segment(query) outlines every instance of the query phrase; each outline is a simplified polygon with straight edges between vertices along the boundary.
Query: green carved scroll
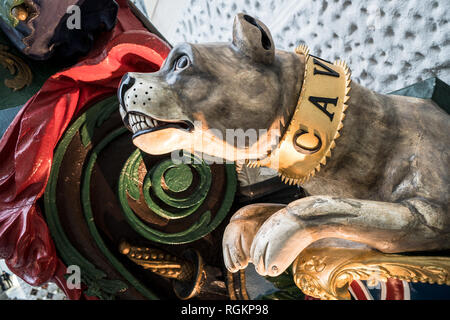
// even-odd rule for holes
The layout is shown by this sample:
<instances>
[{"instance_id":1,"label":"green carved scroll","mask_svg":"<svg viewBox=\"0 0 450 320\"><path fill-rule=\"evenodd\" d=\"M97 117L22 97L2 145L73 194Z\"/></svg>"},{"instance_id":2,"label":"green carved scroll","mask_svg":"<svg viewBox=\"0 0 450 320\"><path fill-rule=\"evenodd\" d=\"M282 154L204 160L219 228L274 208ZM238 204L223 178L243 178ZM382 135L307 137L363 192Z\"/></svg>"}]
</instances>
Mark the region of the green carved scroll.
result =
<instances>
[{"instance_id":1,"label":"green carved scroll","mask_svg":"<svg viewBox=\"0 0 450 320\"><path fill-rule=\"evenodd\" d=\"M86 295L112 300L122 294L131 297L159 298L153 290L153 280L144 275L138 275L118 251L117 246L122 236L127 236L147 242L150 247L152 242L174 245L186 245L205 237L215 230L226 217L234 200L237 183L235 165L209 165L192 155L184 154L181 162L172 160L170 155L156 156L145 155L133 146L130 132L122 125L117 98L111 97L100 102L90 108L71 124L55 149L53 165L44 197L45 215L59 255L65 264L80 266L83 283L87 285ZM136 212L136 207L129 204L138 201L141 209L158 221L166 221L167 225L150 222L144 219L141 212ZM98 195L108 193L106 199ZM150 157L149 163L144 162Z\"/></svg>"},{"instance_id":2,"label":"green carved scroll","mask_svg":"<svg viewBox=\"0 0 450 320\"><path fill-rule=\"evenodd\" d=\"M45 211L46 220L59 254L63 261L68 265L76 265L80 267L82 280L88 288L85 294L103 299L113 299L116 294L127 289L127 285L120 280L110 279L106 279L106 274L102 271L96 268L91 262L78 252L71 242L66 234L59 218L56 198L58 175L59 177L61 163L70 143L75 136L86 124L91 122L92 117L100 114L104 115L105 111L111 116L111 105L117 105L116 98L112 97L103 101L92 107L89 111L85 113L67 130L55 151L53 163L51 172L44 197ZM137 280L114 256L105 246L94 225L92 220L89 225L97 244L105 255L119 272L139 291L146 297L150 299L155 299L158 297Z\"/></svg>"}]
</instances>

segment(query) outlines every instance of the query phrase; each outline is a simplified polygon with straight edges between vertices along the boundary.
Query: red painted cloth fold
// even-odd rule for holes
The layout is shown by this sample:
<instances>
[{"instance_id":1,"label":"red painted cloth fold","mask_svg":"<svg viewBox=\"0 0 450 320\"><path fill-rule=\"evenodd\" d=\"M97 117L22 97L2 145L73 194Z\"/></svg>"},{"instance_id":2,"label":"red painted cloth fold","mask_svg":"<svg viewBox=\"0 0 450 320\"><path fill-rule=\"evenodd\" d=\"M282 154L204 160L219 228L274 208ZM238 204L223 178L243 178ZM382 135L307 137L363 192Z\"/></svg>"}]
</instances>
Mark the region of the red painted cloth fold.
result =
<instances>
[{"instance_id":1,"label":"red painted cloth fold","mask_svg":"<svg viewBox=\"0 0 450 320\"><path fill-rule=\"evenodd\" d=\"M5 259L10 270L31 285L40 285L48 281L56 282L72 300L81 297L81 290L70 290L66 287L64 278L65 266L58 258L46 223L36 202L44 193L51 168L54 149L70 122L84 110L104 97L115 94L121 78L127 72L150 72L157 71L170 51L169 46L153 34L149 33L129 10L125 1L118 1L121 6L117 26L113 31L97 43L97 47L92 51L90 56L76 65L51 77L37 94L26 103L14 120L0 141L0 258Z\"/></svg>"}]
</instances>

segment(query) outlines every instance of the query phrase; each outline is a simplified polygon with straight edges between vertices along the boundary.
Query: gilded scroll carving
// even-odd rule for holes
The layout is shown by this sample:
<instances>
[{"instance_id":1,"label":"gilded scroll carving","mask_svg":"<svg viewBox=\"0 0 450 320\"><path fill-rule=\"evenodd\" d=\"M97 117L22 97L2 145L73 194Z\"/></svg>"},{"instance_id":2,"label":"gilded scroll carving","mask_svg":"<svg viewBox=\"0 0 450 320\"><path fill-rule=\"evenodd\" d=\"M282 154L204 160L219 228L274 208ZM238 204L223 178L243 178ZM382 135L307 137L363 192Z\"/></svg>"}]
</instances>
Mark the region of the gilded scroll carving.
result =
<instances>
[{"instance_id":1,"label":"gilded scroll carving","mask_svg":"<svg viewBox=\"0 0 450 320\"><path fill-rule=\"evenodd\" d=\"M450 258L446 257L422 256L411 256L391 254L384 254L376 251L370 250L335 248L313 248L305 250L298 256L293 265L294 282L304 293L320 299L335 300L350 299L348 288L351 282L355 280L371 280L386 281L391 278L414 282L432 283L450 285Z\"/></svg>"}]
</instances>

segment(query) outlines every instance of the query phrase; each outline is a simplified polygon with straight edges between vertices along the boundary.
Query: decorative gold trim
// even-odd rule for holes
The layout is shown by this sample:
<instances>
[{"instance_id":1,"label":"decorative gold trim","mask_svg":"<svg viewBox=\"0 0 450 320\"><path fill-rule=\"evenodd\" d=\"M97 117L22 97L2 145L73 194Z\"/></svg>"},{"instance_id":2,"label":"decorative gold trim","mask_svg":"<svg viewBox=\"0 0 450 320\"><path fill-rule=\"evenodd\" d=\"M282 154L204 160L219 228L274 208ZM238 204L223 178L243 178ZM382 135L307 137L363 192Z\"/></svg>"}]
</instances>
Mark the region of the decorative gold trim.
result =
<instances>
[{"instance_id":1,"label":"decorative gold trim","mask_svg":"<svg viewBox=\"0 0 450 320\"><path fill-rule=\"evenodd\" d=\"M186 280L175 280L174 285L174 291L177 297L182 300L187 300L191 299L200 294L202 289L206 282L207 276L206 272L204 269L203 261L200 255L196 252L198 260L199 258L197 271L190 281Z\"/></svg>"},{"instance_id":2,"label":"decorative gold trim","mask_svg":"<svg viewBox=\"0 0 450 320\"><path fill-rule=\"evenodd\" d=\"M181 280L190 280L193 278L195 270L193 265L187 261L183 261L174 256L157 249L151 248L131 246L128 242L122 241L119 247L119 251L126 256L132 261L145 269L148 269L152 272L166 278Z\"/></svg>"},{"instance_id":3,"label":"decorative gold trim","mask_svg":"<svg viewBox=\"0 0 450 320\"><path fill-rule=\"evenodd\" d=\"M119 246L119 253L127 256L130 260L144 268L149 270L153 273L168 279L172 279L172 283L175 295L182 300L188 300L200 294L206 282L207 276L202 258L198 251L188 249L183 252L183 260L159 249L145 247L131 246L127 241L122 241Z\"/></svg>"},{"instance_id":4,"label":"decorative gold trim","mask_svg":"<svg viewBox=\"0 0 450 320\"><path fill-rule=\"evenodd\" d=\"M313 297L328 300L350 300L350 295L348 288L353 280L369 280L386 281L390 278L404 280L411 282L433 283L450 285L450 257L420 256L411 256L391 254L385 254L372 250L351 249L343 248L311 248L305 250L298 256L293 265L294 282L304 293Z\"/></svg>"},{"instance_id":5,"label":"decorative gold trim","mask_svg":"<svg viewBox=\"0 0 450 320\"><path fill-rule=\"evenodd\" d=\"M0 44L0 64L7 69L8 69L12 76L16 76L12 79L5 79L5 85L14 91L18 91L21 90L32 83L33 76L31 70L28 66L23 60L7 51L10 49L7 46Z\"/></svg>"},{"instance_id":6,"label":"decorative gold trim","mask_svg":"<svg viewBox=\"0 0 450 320\"><path fill-rule=\"evenodd\" d=\"M331 157L331 151L336 145L335 141L340 135L339 131L343 128L343 121L345 117L345 111L348 107L347 103L349 99L350 86L351 82L349 69L344 61L336 61L332 64L317 57L310 56L308 46L302 45L296 48L296 53L306 57L304 79L298 103L291 120L278 146L267 158L247 161L249 167L267 166L276 170L284 183L291 184L302 184L321 170L321 165L326 165L326 157ZM312 141L319 141L316 147L311 146ZM333 106L330 113L327 108L328 104ZM335 101L332 103L323 102L323 99ZM325 104L319 109L320 102ZM300 148L303 141L304 147ZM312 99L318 99L313 103ZM307 136L299 139L303 135Z\"/></svg>"},{"instance_id":7,"label":"decorative gold trim","mask_svg":"<svg viewBox=\"0 0 450 320\"><path fill-rule=\"evenodd\" d=\"M241 293L244 300L250 300L248 294L246 286L246 280L245 269L241 269L240 272L240 277Z\"/></svg>"},{"instance_id":8,"label":"decorative gold trim","mask_svg":"<svg viewBox=\"0 0 450 320\"><path fill-rule=\"evenodd\" d=\"M235 276L239 277L239 293L243 300L250 300L247 290L246 286L246 282L245 269L244 269L242 270L241 270L237 273L232 273L228 271L227 272L227 288L230 299L231 300L237 300L241 299L236 296L235 280Z\"/></svg>"},{"instance_id":9,"label":"decorative gold trim","mask_svg":"<svg viewBox=\"0 0 450 320\"><path fill-rule=\"evenodd\" d=\"M227 283L228 295L229 293L230 300L237 300L237 299L234 286L234 277L232 272L227 271Z\"/></svg>"}]
</instances>

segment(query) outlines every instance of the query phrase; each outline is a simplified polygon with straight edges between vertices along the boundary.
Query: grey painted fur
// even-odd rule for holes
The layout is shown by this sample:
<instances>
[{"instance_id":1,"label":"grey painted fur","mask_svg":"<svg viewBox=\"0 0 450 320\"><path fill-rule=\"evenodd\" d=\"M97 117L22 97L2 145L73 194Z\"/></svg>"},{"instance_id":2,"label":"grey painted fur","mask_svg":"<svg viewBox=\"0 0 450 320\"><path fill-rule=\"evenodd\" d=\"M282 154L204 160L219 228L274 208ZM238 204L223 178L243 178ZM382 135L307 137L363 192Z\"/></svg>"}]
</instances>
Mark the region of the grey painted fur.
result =
<instances>
[{"instance_id":1,"label":"grey painted fur","mask_svg":"<svg viewBox=\"0 0 450 320\"><path fill-rule=\"evenodd\" d=\"M364 243L385 252L396 252L450 249L449 174L450 117L432 101L405 97L380 95L353 82L341 136L326 166L303 186L310 196L285 206L255 205L243 208L234 215L224 234L223 244L225 264L233 272L246 267L252 261L260 274L275 276L284 271L301 251L315 241L326 238L339 238ZM209 127L223 132L227 129L276 129L282 135L284 126L296 107L303 79L304 61L297 54L275 50L271 36L266 26L241 14L235 20L233 44L183 44L173 49L162 69L158 73L128 75L136 83L132 86L122 86L120 94L123 98L121 110L125 123L129 126L132 113L166 122L202 120ZM149 136L144 144L136 144L146 151L153 150L150 145L163 144L160 133L150 132L134 127L135 138L141 134ZM179 60L183 55L187 55L189 62ZM168 147L178 149L177 142ZM211 154L218 157L223 154Z\"/></svg>"}]
</instances>

